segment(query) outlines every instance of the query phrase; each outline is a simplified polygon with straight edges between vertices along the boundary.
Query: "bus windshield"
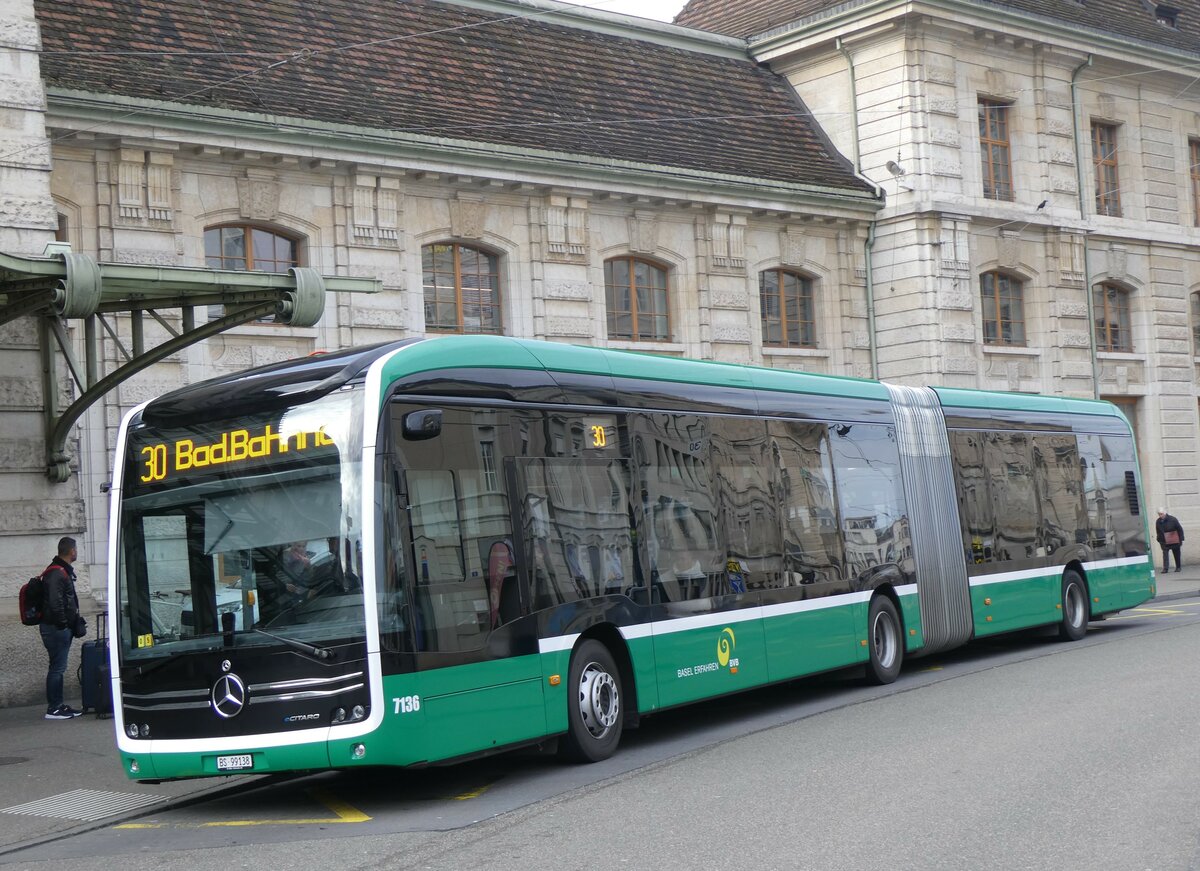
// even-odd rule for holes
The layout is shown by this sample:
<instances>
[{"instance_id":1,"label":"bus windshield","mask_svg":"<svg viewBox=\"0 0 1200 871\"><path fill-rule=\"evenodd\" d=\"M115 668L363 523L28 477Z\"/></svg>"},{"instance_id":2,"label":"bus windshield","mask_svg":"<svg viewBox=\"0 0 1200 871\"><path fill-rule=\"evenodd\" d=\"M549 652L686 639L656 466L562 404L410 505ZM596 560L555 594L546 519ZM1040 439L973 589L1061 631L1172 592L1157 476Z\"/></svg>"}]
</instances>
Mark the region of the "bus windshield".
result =
<instances>
[{"instance_id":1,"label":"bus windshield","mask_svg":"<svg viewBox=\"0 0 1200 871\"><path fill-rule=\"evenodd\" d=\"M361 389L348 388L316 401L250 417L167 428L135 427L129 432L119 531L118 635L123 660L136 660L224 646L272 645L284 639L315 647L363 639L365 633L362 585L361 519Z\"/></svg>"}]
</instances>

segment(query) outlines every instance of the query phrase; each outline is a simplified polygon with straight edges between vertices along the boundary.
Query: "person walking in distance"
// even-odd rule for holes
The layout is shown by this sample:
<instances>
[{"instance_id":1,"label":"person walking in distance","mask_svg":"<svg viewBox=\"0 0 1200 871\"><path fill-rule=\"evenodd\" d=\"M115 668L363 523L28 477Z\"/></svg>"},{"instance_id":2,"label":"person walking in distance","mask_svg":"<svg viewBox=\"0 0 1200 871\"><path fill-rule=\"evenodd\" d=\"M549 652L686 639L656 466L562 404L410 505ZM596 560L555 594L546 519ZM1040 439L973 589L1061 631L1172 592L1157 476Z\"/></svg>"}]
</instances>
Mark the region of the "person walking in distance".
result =
<instances>
[{"instance_id":1,"label":"person walking in distance","mask_svg":"<svg viewBox=\"0 0 1200 871\"><path fill-rule=\"evenodd\" d=\"M1155 525L1156 533L1156 538L1163 551L1163 572L1167 574L1170 570L1170 555L1174 555L1176 573L1181 570L1181 546L1184 539L1184 531L1177 518L1167 513L1165 508L1160 507Z\"/></svg>"},{"instance_id":2,"label":"person walking in distance","mask_svg":"<svg viewBox=\"0 0 1200 871\"><path fill-rule=\"evenodd\" d=\"M43 574L43 616L40 633L49 658L49 665L46 680L47 710L45 719L64 720L79 716L83 713L63 703L64 678L72 639L86 634L86 624L79 612L79 604L75 587L76 575L73 565L78 556L75 538L63 537L58 541L57 554Z\"/></svg>"}]
</instances>

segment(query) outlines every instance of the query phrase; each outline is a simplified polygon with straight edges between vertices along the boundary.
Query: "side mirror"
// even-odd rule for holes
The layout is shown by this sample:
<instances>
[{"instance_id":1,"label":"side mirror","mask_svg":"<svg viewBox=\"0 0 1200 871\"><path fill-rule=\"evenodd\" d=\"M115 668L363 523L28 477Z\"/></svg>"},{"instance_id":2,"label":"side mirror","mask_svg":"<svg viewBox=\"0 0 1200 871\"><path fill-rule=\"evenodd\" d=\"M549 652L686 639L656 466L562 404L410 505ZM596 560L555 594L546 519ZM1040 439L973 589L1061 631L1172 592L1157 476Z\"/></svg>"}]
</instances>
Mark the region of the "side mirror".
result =
<instances>
[{"instance_id":1,"label":"side mirror","mask_svg":"<svg viewBox=\"0 0 1200 871\"><path fill-rule=\"evenodd\" d=\"M414 441L429 439L440 435L442 427L443 412L439 409L428 409L411 412L404 417L403 426L403 435L405 439Z\"/></svg>"}]
</instances>

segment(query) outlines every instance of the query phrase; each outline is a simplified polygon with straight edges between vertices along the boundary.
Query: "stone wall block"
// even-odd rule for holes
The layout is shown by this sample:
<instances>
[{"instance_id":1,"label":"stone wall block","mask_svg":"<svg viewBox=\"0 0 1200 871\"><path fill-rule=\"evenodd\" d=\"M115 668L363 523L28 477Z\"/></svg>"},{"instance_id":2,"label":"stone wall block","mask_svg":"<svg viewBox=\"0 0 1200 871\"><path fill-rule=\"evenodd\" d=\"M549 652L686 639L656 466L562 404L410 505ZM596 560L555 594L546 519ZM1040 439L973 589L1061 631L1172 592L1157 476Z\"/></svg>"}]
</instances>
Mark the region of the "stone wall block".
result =
<instances>
[{"instance_id":1,"label":"stone wall block","mask_svg":"<svg viewBox=\"0 0 1200 871\"><path fill-rule=\"evenodd\" d=\"M24 501L0 501L0 534L16 533L20 534L78 532L85 529L84 507L82 500L56 500L43 499Z\"/></svg>"}]
</instances>

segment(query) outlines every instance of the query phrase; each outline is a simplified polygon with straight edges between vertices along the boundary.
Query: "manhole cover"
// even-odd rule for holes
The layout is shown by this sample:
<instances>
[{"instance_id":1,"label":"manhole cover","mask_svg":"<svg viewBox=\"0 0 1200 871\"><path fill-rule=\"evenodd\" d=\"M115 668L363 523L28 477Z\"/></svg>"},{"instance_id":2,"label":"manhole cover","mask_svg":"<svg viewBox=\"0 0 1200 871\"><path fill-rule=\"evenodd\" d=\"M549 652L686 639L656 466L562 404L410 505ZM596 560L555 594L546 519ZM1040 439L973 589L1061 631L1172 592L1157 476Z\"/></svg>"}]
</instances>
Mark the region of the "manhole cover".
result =
<instances>
[{"instance_id":1,"label":"manhole cover","mask_svg":"<svg viewBox=\"0 0 1200 871\"><path fill-rule=\"evenodd\" d=\"M0 757L0 766L7 765L17 764L29 761L29 757L23 757L16 756L12 757Z\"/></svg>"},{"instance_id":2,"label":"manhole cover","mask_svg":"<svg viewBox=\"0 0 1200 871\"><path fill-rule=\"evenodd\" d=\"M166 796L149 794L137 794L80 789L19 805L0 809L0 813L53 817L86 821L92 821L154 804L165 800Z\"/></svg>"}]
</instances>

